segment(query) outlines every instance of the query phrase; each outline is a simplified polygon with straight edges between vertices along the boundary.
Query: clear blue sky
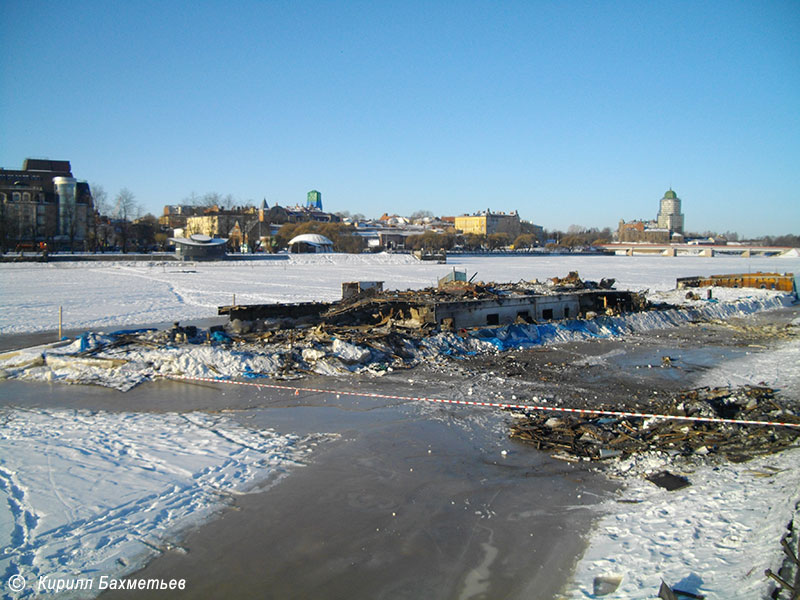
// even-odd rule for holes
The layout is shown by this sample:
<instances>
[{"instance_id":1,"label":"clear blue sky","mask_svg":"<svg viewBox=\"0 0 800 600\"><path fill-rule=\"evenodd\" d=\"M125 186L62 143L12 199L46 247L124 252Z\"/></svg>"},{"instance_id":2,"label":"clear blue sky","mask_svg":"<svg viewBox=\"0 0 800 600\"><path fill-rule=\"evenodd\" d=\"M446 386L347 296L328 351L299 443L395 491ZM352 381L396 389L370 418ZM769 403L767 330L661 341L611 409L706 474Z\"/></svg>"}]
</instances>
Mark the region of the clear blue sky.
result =
<instances>
[{"instance_id":1,"label":"clear blue sky","mask_svg":"<svg viewBox=\"0 0 800 600\"><path fill-rule=\"evenodd\" d=\"M800 1L635 2L476 2L462 1L230 2L2 0L0 8L0 166L19 169L25 156L71 160L75 176L103 186L111 198L127 186L147 211L160 213L164 204L178 203L192 193L230 193L241 202L262 200L287 206L303 201L311 188L321 190L325 209L379 216L384 212L406 214L422 209L446 216L484 209L512 210L544 227L565 229L572 224L615 227L619 219L654 218L663 193L671 187L681 196L688 230L735 230L747 236L800 232Z\"/></svg>"}]
</instances>

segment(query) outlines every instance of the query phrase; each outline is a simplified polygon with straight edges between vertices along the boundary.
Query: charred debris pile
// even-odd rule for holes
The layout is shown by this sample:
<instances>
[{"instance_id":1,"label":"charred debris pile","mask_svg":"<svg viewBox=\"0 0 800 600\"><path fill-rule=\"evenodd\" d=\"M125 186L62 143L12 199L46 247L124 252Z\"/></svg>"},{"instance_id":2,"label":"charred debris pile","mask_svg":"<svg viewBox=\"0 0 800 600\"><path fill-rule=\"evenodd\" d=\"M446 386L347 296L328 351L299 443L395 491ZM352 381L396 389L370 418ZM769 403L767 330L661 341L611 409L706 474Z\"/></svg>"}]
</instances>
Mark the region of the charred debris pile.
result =
<instances>
[{"instance_id":1,"label":"charred debris pile","mask_svg":"<svg viewBox=\"0 0 800 600\"><path fill-rule=\"evenodd\" d=\"M617 314L648 309L649 305L643 294L612 289L615 280L582 281L576 271L563 278L554 278L546 282L488 283L467 281L465 272L454 271L439 280L439 286L419 290L397 291L383 291L382 282L350 282L342 284L343 296L341 301L282 304L232 305L219 307L219 314L229 316L228 333L235 339L273 341L298 339L307 336L331 336L355 343L366 343L376 339L389 339L395 336L414 339L420 339L439 332L452 332L464 335L469 329L517 324L531 324L569 318L593 318L601 314Z\"/></svg>"},{"instance_id":2,"label":"charred debris pile","mask_svg":"<svg viewBox=\"0 0 800 600\"><path fill-rule=\"evenodd\" d=\"M171 330L150 334L154 342L178 344L191 343L236 344L244 351L269 354L282 364L278 373L265 373L261 376L293 377L308 372L331 374L369 370L375 372L414 367L420 360L431 361L447 360L448 356L468 356L492 349L494 337L515 327L536 328L538 324L579 319L592 319L601 316L651 309L643 294L613 289L614 280L584 281L574 272L565 277L544 281L520 281L516 283L486 283L469 281L465 272L453 270L440 279L437 286L419 290L385 291L380 280L342 283L342 300L330 302L276 303L220 306L217 313L228 317L228 323L205 332L175 325Z\"/></svg>"},{"instance_id":3,"label":"charred debris pile","mask_svg":"<svg viewBox=\"0 0 800 600\"><path fill-rule=\"evenodd\" d=\"M564 416L547 413L521 414L512 426L511 437L568 460L599 460L616 457L625 458L638 453L658 451L677 456L716 456L735 462L742 462L759 455L773 453L797 444L800 439L800 430L788 427L755 426L652 418L644 421L638 417ZM701 388L682 392L676 398L652 403L647 409L653 413L678 416L800 423L792 408L769 387L745 385L741 387Z\"/></svg>"}]
</instances>

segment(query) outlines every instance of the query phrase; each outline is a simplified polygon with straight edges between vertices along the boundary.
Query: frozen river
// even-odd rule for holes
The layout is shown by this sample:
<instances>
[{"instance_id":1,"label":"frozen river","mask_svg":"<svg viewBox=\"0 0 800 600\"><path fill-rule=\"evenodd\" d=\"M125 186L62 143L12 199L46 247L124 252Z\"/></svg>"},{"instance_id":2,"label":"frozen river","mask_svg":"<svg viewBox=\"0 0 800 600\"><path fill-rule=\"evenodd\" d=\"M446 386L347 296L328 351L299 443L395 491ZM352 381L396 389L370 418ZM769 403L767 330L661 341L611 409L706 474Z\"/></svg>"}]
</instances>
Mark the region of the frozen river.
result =
<instances>
[{"instance_id":1,"label":"frozen river","mask_svg":"<svg viewBox=\"0 0 800 600\"><path fill-rule=\"evenodd\" d=\"M614 513L614 483L584 466L561 462L507 439L508 416L504 412L333 394L290 393L226 385L155 381L122 393L106 388L0 381L0 483L8 509L0 517L2 583L17 575L27 578L26 598L41 577L122 576L148 564L133 577L186 579L183 597L253 597L494 598L589 597L592 576L608 572L623 575L622 598L650 597L634 593L667 572L674 583L684 577L709 598L731 597L728 582L739 555L700 546L728 533L715 511L746 524L732 532L731 545L751 549L768 563L781 549L765 533L784 528L796 495L795 470L780 466L793 459L786 453L772 462L781 468L760 478L736 469L698 482L689 495L665 497L641 481L629 488L642 507ZM586 279L617 278L619 288L669 290L680 276L752 271L800 271L799 259L592 257L461 257L442 265L420 263L403 256L333 256L279 262L223 263L0 265L0 324L5 348L24 346L31 333L50 331L62 305L67 328L118 328L136 324L209 319L236 294L237 303L339 299L342 280L384 280L388 289L427 287L454 266L487 281L539 280L577 270ZM666 393L686 386L767 382L797 394L799 345L762 340L752 348L730 339L691 342L696 332L688 327L680 342L667 337L648 350L650 337L642 335L629 358L626 339L573 344L576 375L590 353L627 382L619 387L597 385L610 398L632 388ZM446 375L422 368L380 377L305 379L300 385L388 394L488 398L511 394L511 383L481 371L465 380L458 369ZM672 553L688 544L661 516L662 501L675 506L705 505L710 511L696 527L697 552ZM668 353L690 367L686 375L628 367L647 354ZM748 504L761 500L781 511L756 527L721 498ZM537 384L552 396L580 393L586 380ZM692 576L702 553L706 571L699 583ZM606 512L603 528L592 533L592 524ZM588 538L591 546L569 582ZM625 558L624 544L639 549ZM95 596L97 588L70 596ZM544 365L552 358L534 351ZM659 555L652 540L668 549ZM751 590L762 581L748 580Z\"/></svg>"},{"instance_id":2,"label":"frozen river","mask_svg":"<svg viewBox=\"0 0 800 600\"><path fill-rule=\"evenodd\" d=\"M677 277L754 271L800 272L800 258L676 257L566 256L495 256L451 257L446 265L419 262L408 255L319 255L292 256L289 261L269 261L190 263L10 263L0 264L0 334L56 330L58 325L58 310L62 306L65 329L104 328L209 318L217 316L217 306L231 304L235 295L238 305L277 302L329 301L341 299L341 282L377 280L384 281L386 289L415 289L435 285L437 279L453 268L466 271L478 281L510 282L562 276L577 270L584 279L616 278L618 289L665 290L674 288Z\"/></svg>"}]
</instances>

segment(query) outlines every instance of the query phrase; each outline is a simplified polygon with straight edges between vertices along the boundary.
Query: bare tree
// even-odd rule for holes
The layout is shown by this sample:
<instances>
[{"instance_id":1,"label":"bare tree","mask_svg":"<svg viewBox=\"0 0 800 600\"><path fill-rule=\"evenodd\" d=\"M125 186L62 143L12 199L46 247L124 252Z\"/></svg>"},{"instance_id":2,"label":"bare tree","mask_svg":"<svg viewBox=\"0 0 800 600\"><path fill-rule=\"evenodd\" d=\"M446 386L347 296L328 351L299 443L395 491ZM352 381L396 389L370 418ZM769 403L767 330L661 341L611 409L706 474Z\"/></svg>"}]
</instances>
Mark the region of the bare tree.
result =
<instances>
[{"instance_id":1,"label":"bare tree","mask_svg":"<svg viewBox=\"0 0 800 600\"><path fill-rule=\"evenodd\" d=\"M129 220L136 217L141 210L138 204L136 203L134 194L128 188L122 188L115 198L114 217L120 221L120 231L122 243L122 249L123 253L127 252L127 242L128 236Z\"/></svg>"},{"instance_id":2,"label":"bare tree","mask_svg":"<svg viewBox=\"0 0 800 600\"><path fill-rule=\"evenodd\" d=\"M96 251L98 247L102 247L101 242L102 235L100 231L100 217L108 215L110 211L107 194L103 186L99 184L93 183L90 186L93 210L88 210L87 217L87 224L90 247L91 251Z\"/></svg>"},{"instance_id":3,"label":"bare tree","mask_svg":"<svg viewBox=\"0 0 800 600\"><path fill-rule=\"evenodd\" d=\"M122 188L115 198L114 216L117 218L128 220L136 217L140 209L133 193L127 188Z\"/></svg>"},{"instance_id":4,"label":"bare tree","mask_svg":"<svg viewBox=\"0 0 800 600\"><path fill-rule=\"evenodd\" d=\"M209 208L215 207L220 210L230 210L236 205L236 198L231 194L223 195L217 192L210 192L206 193L201 196L192 191L189 196L182 201L187 204L200 207Z\"/></svg>"},{"instance_id":5,"label":"bare tree","mask_svg":"<svg viewBox=\"0 0 800 600\"><path fill-rule=\"evenodd\" d=\"M425 219L432 219L434 216L432 212L427 210L418 210L410 215L409 218L411 221L416 223L424 220Z\"/></svg>"},{"instance_id":6,"label":"bare tree","mask_svg":"<svg viewBox=\"0 0 800 600\"><path fill-rule=\"evenodd\" d=\"M13 239L12 230L13 232L13 220L10 213L10 208L6 202L0 202L0 252L5 252Z\"/></svg>"},{"instance_id":7,"label":"bare tree","mask_svg":"<svg viewBox=\"0 0 800 600\"><path fill-rule=\"evenodd\" d=\"M187 197L182 200L183 204L194 206L202 206L201 198L196 192L192 191Z\"/></svg>"},{"instance_id":8,"label":"bare tree","mask_svg":"<svg viewBox=\"0 0 800 600\"><path fill-rule=\"evenodd\" d=\"M99 184L92 183L90 186L94 208L99 215L107 215L111 208L108 202L107 194L103 186Z\"/></svg>"},{"instance_id":9,"label":"bare tree","mask_svg":"<svg viewBox=\"0 0 800 600\"><path fill-rule=\"evenodd\" d=\"M236 204L236 200L232 194L228 194L221 198L220 209L227 210L232 210Z\"/></svg>"},{"instance_id":10,"label":"bare tree","mask_svg":"<svg viewBox=\"0 0 800 600\"><path fill-rule=\"evenodd\" d=\"M219 208L221 207L222 199L222 195L216 192L210 192L203 195L199 200L199 205L210 208L215 206Z\"/></svg>"}]
</instances>

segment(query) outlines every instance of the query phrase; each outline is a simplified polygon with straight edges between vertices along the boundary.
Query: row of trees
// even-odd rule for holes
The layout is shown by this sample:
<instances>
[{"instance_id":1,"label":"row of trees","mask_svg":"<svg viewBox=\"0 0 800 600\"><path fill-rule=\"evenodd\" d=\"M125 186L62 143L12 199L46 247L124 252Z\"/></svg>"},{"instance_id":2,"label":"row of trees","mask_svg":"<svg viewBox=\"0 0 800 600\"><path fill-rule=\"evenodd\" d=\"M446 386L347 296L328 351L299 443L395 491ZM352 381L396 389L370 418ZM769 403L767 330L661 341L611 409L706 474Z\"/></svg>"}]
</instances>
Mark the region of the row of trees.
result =
<instances>
[{"instance_id":1,"label":"row of trees","mask_svg":"<svg viewBox=\"0 0 800 600\"><path fill-rule=\"evenodd\" d=\"M127 188L122 188L114 198L113 200L109 200L107 193L101 184L91 184L91 189L95 210L98 215L120 219L128 220L132 220L141 216L142 208L136 200L134 193Z\"/></svg>"},{"instance_id":2,"label":"row of trees","mask_svg":"<svg viewBox=\"0 0 800 600\"><path fill-rule=\"evenodd\" d=\"M471 251L478 251L490 249L498 249L507 247L513 243L514 248L530 248L539 244L535 234L522 234L513 239L509 233L494 233L487 236L472 233L462 234L451 231L440 233L428 231L421 234L408 236L405 243L406 249L429 251L460 249Z\"/></svg>"},{"instance_id":3,"label":"row of trees","mask_svg":"<svg viewBox=\"0 0 800 600\"><path fill-rule=\"evenodd\" d=\"M788 234L774 237L770 236L766 236L763 240L764 245L769 246L777 246L800 247L800 235Z\"/></svg>"},{"instance_id":4,"label":"row of trees","mask_svg":"<svg viewBox=\"0 0 800 600\"><path fill-rule=\"evenodd\" d=\"M494 250L511 247L515 249L528 249L539 246L547 246L552 249L563 249L572 250L610 242L613 235L609 228L599 230L595 228L583 230L573 230L567 233L559 231L545 231L541 239L535 234L523 227L523 232L515 237L503 232L494 233L487 236L472 233L462 234L454 232L438 233L430 231L417 235L409 236L406 241L406 247L413 250L442 250L463 249L469 251Z\"/></svg>"},{"instance_id":5,"label":"row of trees","mask_svg":"<svg viewBox=\"0 0 800 600\"><path fill-rule=\"evenodd\" d=\"M281 226L276 236L277 248L286 248L289 241L297 235L313 233L323 235L332 241L335 252L358 253L363 251L366 245L363 238L353 234L355 230L354 226L341 223L304 222L300 223L287 223Z\"/></svg>"},{"instance_id":6,"label":"row of trees","mask_svg":"<svg viewBox=\"0 0 800 600\"><path fill-rule=\"evenodd\" d=\"M142 207L136 200L134 193L126 187L121 189L113 199L109 199L108 195L103 186L98 184L91 184L92 197L96 216L92 220L88 236L87 244L92 251L103 251L110 249L119 248L126 253L130 248L132 239L136 241L137 248L143 244L149 249L155 242L157 219L152 215L146 215L151 220L140 223L135 221L142 216ZM162 241L166 243L166 235Z\"/></svg>"}]
</instances>

